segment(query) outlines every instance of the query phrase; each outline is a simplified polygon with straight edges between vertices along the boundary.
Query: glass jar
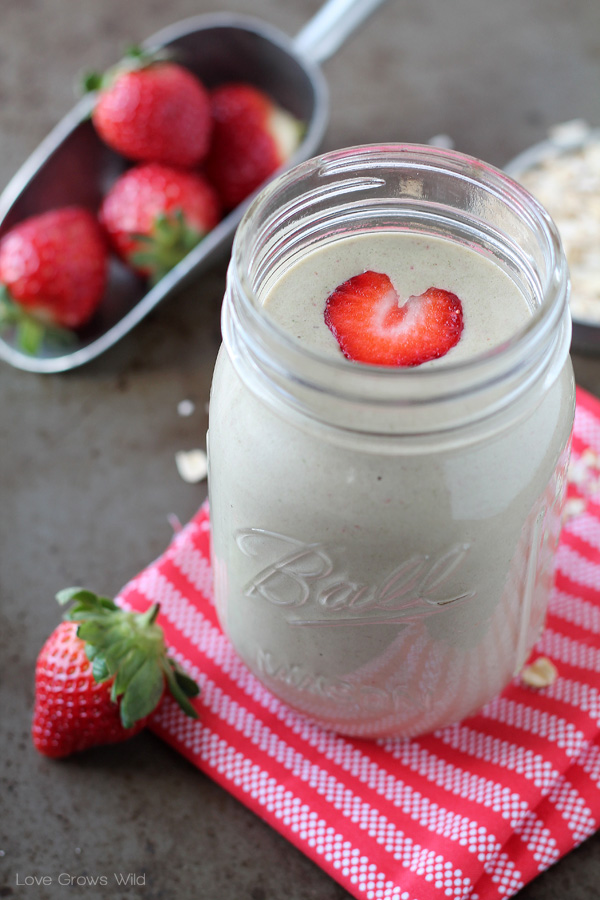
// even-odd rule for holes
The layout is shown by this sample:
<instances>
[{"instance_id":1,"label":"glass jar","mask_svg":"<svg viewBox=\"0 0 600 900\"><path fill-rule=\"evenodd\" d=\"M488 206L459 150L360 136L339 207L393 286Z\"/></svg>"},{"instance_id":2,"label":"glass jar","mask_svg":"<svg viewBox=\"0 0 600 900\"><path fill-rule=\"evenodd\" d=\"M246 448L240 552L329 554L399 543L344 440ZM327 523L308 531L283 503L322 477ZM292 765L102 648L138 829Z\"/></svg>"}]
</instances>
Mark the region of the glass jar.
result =
<instances>
[{"instance_id":1,"label":"glass jar","mask_svg":"<svg viewBox=\"0 0 600 900\"><path fill-rule=\"evenodd\" d=\"M522 666L542 629L553 578L553 559L559 537L574 401L574 384L569 356L568 272L555 226L537 202L507 176L482 162L453 152L412 145L356 147L311 159L269 185L248 209L235 238L223 310L223 343L215 369L210 405L209 481L216 605L221 625L245 663L276 696L325 726L355 736L417 735L469 716L500 692ZM268 288L302 256L350 235L400 231L446 239L474 250L501 268L519 288L532 311L526 325L496 348L441 366L396 369L352 363L306 348L265 314L262 302Z\"/></svg>"}]
</instances>

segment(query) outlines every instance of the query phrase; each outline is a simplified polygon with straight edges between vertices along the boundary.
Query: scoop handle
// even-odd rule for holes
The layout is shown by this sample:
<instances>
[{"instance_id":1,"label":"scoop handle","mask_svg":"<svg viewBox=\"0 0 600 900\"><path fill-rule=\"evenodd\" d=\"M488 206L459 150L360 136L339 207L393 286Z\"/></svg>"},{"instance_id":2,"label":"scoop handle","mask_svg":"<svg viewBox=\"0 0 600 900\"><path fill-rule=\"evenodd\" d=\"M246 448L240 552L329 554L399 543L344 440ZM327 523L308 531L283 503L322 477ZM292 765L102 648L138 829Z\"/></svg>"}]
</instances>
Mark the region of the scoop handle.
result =
<instances>
[{"instance_id":1,"label":"scoop handle","mask_svg":"<svg viewBox=\"0 0 600 900\"><path fill-rule=\"evenodd\" d=\"M300 31L296 36L293 43L296 51L313 62L320 63L327 59L336 52L355 29L359 27L384 0L328 0Z\"/></svg>"}]
</instances>

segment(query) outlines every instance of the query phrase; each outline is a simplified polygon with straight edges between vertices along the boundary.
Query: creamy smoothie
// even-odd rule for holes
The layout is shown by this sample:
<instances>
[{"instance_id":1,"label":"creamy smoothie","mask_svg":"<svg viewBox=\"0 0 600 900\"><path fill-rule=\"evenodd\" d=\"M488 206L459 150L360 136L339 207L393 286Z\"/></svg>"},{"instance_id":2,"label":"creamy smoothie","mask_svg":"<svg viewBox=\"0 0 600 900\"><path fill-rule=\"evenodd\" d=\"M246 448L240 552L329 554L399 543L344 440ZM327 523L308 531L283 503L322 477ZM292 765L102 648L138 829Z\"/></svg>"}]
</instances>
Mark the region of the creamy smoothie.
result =
<instances>
[{"instance_id":1,"label":"creamy smoothie","mask_svg":"<svg viewBox=\"0 0 600 900\"><path fill-rule=\"evenodd\" d=\"M289 354L308 352L316 371L327 359L332 379L323 381L311 415L299 407L309 374L288 378L269 368L269 391L229 338L219 354L213 383L209 434L210 490L216 605L223 628L248 666L279 698L324 725L350 735L418 735L469 715L495 696L523 664L542 627L552 580L553 556L558 539L573 406L573 376L564 355L553 372L535 380L504 409L497 399L512 388L505 377L486 410L471 415L472 399L450 393L442 404L419 399L419 386L441 372L456 380L466 364L494 348L500 353L535 317L535 301L525 284L490 255L443 237L380 229L327 240L270 268L255 299L258 313L289 345ZM442 357L392 374L346 359L324 318L326 299L341 283L368 269L389 275L401 302L434 286L459 296L465 324L458 343ZM409 403L383 399L371 424L371 404L356 404L356 418L340 421L339 408L348 402L344 389L356 379L386 377L382 392L408 376L416 399ZM459 425L446 429L447 406Z\"/></svg>"},{"instance_id":2,"label":"creamy smoothie","mask_svg":"<svg viewBox=\"0 0 600 900\"><path fill-rule=\"evenodd\" d=\"M525 326L533 313L526 298L509 276L496 264L475 251L439 238L403 233L379 232L375 235L353 236L322 247L289 268L261 298L267 315L304 346L330 356L343 358L338 342L325 323L324 314L326 298L341 284L359 273L371 270L388 274L400 298L400 305L411 295L420 295L433 285L457 295L463 306L464 328L458 344L442 357L422 364L426 367L455 363L491 349L509 339Z\"/></svg>"}]
</instances>

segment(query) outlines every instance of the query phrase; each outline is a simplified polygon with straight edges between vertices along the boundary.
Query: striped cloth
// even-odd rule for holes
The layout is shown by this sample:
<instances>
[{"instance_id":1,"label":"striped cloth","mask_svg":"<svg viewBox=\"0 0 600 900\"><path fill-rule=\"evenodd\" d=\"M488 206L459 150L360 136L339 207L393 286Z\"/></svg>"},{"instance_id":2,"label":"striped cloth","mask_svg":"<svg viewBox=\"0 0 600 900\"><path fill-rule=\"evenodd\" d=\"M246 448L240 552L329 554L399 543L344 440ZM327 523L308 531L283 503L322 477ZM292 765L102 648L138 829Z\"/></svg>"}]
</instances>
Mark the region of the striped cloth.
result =
<instances>
[{"instance_id":1,"label":"striped cloth","mask_svg":"<svg viewBox=\"0 0 600 900\"><path fill-rule=\"evenodd\" d=\"M531 657L548 656L559 672L553 684L537 690L517 680L475 717L422 738L371 741L345 738L318 727L292 711L263 687L241 662L219 628L211 599L208 510L206 504L176 537L163 556L126 586L119 600L129 608L144 609L152 602L161 603L161 621L173 654L200 684L199 721L188 720L168 698L153 719L153 730L285 836L356 897L371 900L492 900L513 896L525 884L596 830L600 817L600 402L579 390L567 508L569 512L558 555L556 584L545 631Z\"/></svg>"}]
</instances>

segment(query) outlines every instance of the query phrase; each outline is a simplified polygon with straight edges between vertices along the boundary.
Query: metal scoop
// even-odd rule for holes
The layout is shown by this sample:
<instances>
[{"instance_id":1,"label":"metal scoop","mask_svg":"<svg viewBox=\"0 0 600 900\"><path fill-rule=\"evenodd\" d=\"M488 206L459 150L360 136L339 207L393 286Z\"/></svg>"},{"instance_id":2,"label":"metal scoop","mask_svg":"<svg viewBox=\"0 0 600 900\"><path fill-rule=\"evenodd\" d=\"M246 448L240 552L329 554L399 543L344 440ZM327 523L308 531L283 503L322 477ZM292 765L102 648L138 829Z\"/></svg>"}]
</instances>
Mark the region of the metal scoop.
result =
<instances>
[{"instance_id":1,"label":"metal scoop","mask_svg":"<svg viewBox=\"0 0 600 900\"><path fill-rule=\"evenodd\" d=\"M195 72L208 88L227 81L242 80L254 83L307 125L303 140L284 168L288 168L316 154L328 122L328 96L326 84L318 64L329 57L383 0L329 0L293 40L261 21L232 14L201 15L181 21L155 34L143 44L148 49L168 48L179 61ZM26 217L62 206L79 205L96 210L109 187L129 164L100 141L89 118L95 101L89 96L82 99L53 130L18 171L0 197L0 237ZM184 259L152 288L123 264L112 259L106 295L92 321L77 333L68 350L45 347L39 357L26 354L8 337L0 338L0 357L17 368L47 374L71 369L90 361L122 338L167 295L197 274L227 248L251 197L219 223Z\"/></svg>"}]
</instances>

